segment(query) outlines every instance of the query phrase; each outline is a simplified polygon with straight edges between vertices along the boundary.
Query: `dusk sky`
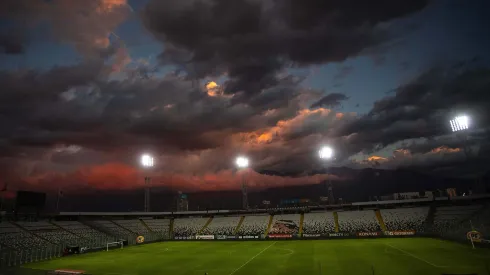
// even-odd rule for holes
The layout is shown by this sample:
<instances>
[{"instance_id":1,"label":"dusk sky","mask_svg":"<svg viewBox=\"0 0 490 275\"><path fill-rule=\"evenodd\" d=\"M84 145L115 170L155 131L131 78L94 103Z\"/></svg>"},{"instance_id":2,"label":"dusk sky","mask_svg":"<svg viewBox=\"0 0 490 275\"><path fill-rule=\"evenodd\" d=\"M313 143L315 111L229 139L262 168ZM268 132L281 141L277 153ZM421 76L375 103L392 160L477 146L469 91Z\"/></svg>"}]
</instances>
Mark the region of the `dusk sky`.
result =
<instances>
[{"instance_id":1,"label":"dusk sky","mask_svg":"<svg viewBox=\"0 0 490 275\"><path fill-rule=\"evenodd\" d=\"M248 175L251 188L309 184L318 182L329 175L311 173L323 166L317 155L322 144L334 147L336 159L330 165L360 169L370 167L385 169L435 165L464 160L461 139L451 132L448 119L464 113L470 117L472 154L474 158L488 142L490 99L490 1L424 1L225 0L4 0L0 7L0 187L8 183L9 190L131 189L143 187L145 175L151 174L154 185L185 191L238 190L241 178L234 165L235 157L242 155L250 157L251 168ZM145 172L138 163L142 152L155 156L155 168ZM264 170L296 175L290 178L258 173Z\"/></svg>"}]
</instances>

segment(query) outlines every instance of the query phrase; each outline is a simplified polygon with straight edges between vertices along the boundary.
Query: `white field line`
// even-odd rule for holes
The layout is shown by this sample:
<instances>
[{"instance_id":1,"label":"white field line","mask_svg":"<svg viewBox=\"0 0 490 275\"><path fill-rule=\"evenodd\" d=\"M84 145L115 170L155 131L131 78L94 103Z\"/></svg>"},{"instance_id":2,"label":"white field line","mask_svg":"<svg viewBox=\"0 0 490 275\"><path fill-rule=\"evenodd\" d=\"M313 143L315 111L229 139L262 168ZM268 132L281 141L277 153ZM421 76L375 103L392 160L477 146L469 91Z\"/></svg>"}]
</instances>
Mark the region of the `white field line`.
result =
<instances>
[{"instance_id":1,"label":"white field line","mask_svg":"<svg viewBox=\"0 0 490 275\"><path fill-rule=\"evenodd\" d=\"M439 268L448 267L446 266L442 266L434 264L415 255L409 252L397 247L393 246L389 244L385 244L385 245L397 250L403 253L416 259L426 263L434 267Z\"/></svg>"},{"instance_id":2,"label":"white field line","mask_svg":"<svg viewBox=\"0 0 490 275\"><path fill-rule=\"evenodd\" d=\"M291 255L295 252L293 250L285 248L276 248L282 250L290 252L287 254L284 255Z\"/></svg>"},{"instance_id":3,"label":"white field line","mask_svg":"<svg viewBox=\"0 0 490 275\"><path fill-rule=\"evenodd\" d=\"M229 274L230 275L234 274L236 272L242 268L253 260L258 256L260 255L275 244L277 241L273 243L272 244L265 248L261 251L251 258L246 262L236 269Z\"/></svg>"}]
</instances>

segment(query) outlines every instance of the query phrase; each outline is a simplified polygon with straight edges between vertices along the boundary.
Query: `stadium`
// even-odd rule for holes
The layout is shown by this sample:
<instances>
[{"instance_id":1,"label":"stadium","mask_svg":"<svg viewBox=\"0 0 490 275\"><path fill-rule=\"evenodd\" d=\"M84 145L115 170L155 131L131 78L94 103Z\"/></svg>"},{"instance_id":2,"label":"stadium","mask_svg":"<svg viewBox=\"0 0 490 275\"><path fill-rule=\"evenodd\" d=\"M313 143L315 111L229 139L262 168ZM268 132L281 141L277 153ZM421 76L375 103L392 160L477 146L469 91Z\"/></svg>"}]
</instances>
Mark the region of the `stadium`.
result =
<instances>
[{"instance_id":1,"label":"stadium","mask_svg":"<svg viewBox=\"0 0 490 275\"><path fill-rule=\"evenodd\" d=\"M115 274L126 275L149 274L403 274L489 274L490 252L487 248L490 242L490 196L482 195L455 197L441 197L353 203L337 205L259 209L253 211L235 210L172 212L141 212L123 213L65 212L32 220L7 220L0 223L1 260L2 274Z\"/></svg>"}]
</instances>

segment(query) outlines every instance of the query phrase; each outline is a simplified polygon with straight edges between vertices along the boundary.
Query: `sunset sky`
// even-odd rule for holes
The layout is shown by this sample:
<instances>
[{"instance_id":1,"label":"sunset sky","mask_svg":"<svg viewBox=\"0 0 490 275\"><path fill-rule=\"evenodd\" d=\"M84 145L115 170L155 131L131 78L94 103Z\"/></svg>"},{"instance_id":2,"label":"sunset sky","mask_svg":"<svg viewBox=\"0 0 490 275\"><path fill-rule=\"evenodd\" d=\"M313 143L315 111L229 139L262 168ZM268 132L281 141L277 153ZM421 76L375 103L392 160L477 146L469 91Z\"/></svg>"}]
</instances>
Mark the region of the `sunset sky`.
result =
<instances>
[{"instance_id":1,"label":"sunset sky","mask_svg":"<svg viewBox=\"0 0 490 275\"><path fill-rule=\"evenodd\" d=\"M143 174L151 174L154 184L185 191L234 190L239 188L241 177L234 167L234 158L241 155L250 157L249 183L252 188L316 183L329 175L312 173L322 167L317 153L322 144L335 147L335 165L360 169L372 166L383 169L440 164L465 159L461 139L450 132L449 119L462 113L471 116L473 155L488 143L490 96L490 70L489 1L413 1L238 0L4 0L0 7L0 186L7 184L9 189L50 190L134 189L143 186ZM155 167L150 171L142 171L138 158L143 152L155 156ZM264 170L293 175L288 177L260 174Z\"/></svg>"}]
</instances>

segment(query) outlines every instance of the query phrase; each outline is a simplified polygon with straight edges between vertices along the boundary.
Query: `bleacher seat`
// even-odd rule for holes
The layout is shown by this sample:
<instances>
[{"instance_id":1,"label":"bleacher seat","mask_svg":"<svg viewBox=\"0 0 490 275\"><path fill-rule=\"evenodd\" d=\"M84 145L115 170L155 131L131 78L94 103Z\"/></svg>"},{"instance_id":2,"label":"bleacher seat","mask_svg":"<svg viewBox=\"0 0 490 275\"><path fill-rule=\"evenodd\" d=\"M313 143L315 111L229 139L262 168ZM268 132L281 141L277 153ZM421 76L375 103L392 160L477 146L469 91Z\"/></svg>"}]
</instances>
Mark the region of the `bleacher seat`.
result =
<instances>
[{"instance_id":1,"label":"bleacher seat","mask_svg":"<svg viewBox=\"0 0 490 275\"><path fill-rule=\"evenodd\" d=\"M116 223L132 232L136 233L139 235L143 235L146 233L148 233L148 229L143 225L139 219L133 219L129 220L112 220Z\"/></svg>"},{"instance_id":2,"label":"bleacher seat","mask_svg":"<svg viewBox=\"0 0 490 275\"><path fill-rule=\"evenodd\" d=\"M458 223L463 221L469 218L474 213L479 210L483 206L479 205L469 205L467 206L449 206L437 207L434 218L433 231L440 233L449 230L450 228Z\"/></svg>"},{"instance_id":3,"label":"bleacher seat","mask_svg":"<svg viewBox=\"0 0 490 275\"><path fill-rule=\"evenodd\" d=\"M311 213L304 214L303 227L303 233L310 234L326 234L335 231L335 222L333 212L313 212Z\"/></svg>"},{"instance_id":4,"label":"bleacher seat","mask_svg":"<svg viewBox=\"0 0 490 275\"><path fill-rule=\"evenodd\" d=\"M170 227L170 220L168 219L145 219L144 221L153 232L161 233L162 235L167 236L168 236Z\"/></svg>"},{"instance_id":5,"label":"bleacher seat","mask_svg":"<svg viewBox=\"0 0 490 275\"><path fill-rule=\"evenodd\" d=\"M375 212L372 210L363 210L361 211L342 211L338 212L339 231L344 232L371 232L382 231L376 218Z\"/></svg>"},{"instance_id":6,"label":"bleacher seat","mask_svg":"<svg viewBox=\"0 0 490 275\"><path fill-rule=\"evenodd\" d=\"M201 229L205 225L209 218L179 218L174 220L174 235L178 237L184 237L195 236Z\"/></svg>"},{"instance_id":7,"label":"bleacher seat","mask_svg":"<svg viewBox=\"0 0 490 275\"><path fill-rule=\"evenodd\" d=\"M265 232L267 228L269 221L269 215L258 215L256 216L245 216L245 218L243 222L238 231L239 236L240 235L263 235Z\"/></svg>"},{"instance_id":8,"label":"bleacher seat","mask_svg":"<svg viewBox=\"0 0 490 275\"><path fill-rule=\"evenodd\" d=\"M415 207L413 208L408 208L386 209L380 210L383 219L385 223L386 227L388 231L405 231L414 230L418 232L424 232L424 224L428 214L429 207Z\"/></svg>"},{"instance_id":9,"label":"bleacher seat","mask_svg":"<svg viewBox=\"0 0 490 275\"><path fill-rule=\"evenodd\" d=\"M129 236L135 236L136 234L127 230L124 229L110 221L106 220L96 220L94 221L93 221L95 225L109 232L112 232L112 234L118 237L125 238Z\"/></svg>"},{"instance_id":10,"label":"bleacher seat","mask_svg":"<svg viewBox=\"0 0 490 275\"><path fill-rule=\"evenodd\" d=\"M241 217L239 216L236 216L232 217L214 217L212 221L202 233L204 235L233 235L236 228L239 222Z\"/></svg>"},{"instance_id":11,"label":"bleacher seat","mask_svg":"<svg viewBox=\"0 0 490 275\"><path fill-rule=\"evenodd\" d=\"M53 224L46 221L38 221L36 222L18 222L19 225L36 235L48 241L53 244L74 245L78 245L80 242L80 238L77 236Z\"/></svg>"},{"instance_id":12,"label":"bleacher seat","mask_svg":"<svg viewBox=\"0 0 490 275\"><path fill-rule=\"evenodd\" d=\"M39 247L48 245L48 243L42 239L37 237L34 235L26 232L12 224L8 222L0 222L0 241L3 245L13 249L21 249Z\"/></svg>"},{"instance_id":13,"label":"bleacher seat","mask_svg":"<svg viewBox=\"0 0 490 275\"><path fill-rule=\"evenodd\" d=\"M490 204L487 204L475 212L473 212L471 216L467 216L466 219L447 228L447 229L439 233L446 238L453 239L460 241L468 241L467 237L467 233L471 231L475 231L479 232L484 239L488 239L490 235Z\"/></svg>"}]
</instances>

